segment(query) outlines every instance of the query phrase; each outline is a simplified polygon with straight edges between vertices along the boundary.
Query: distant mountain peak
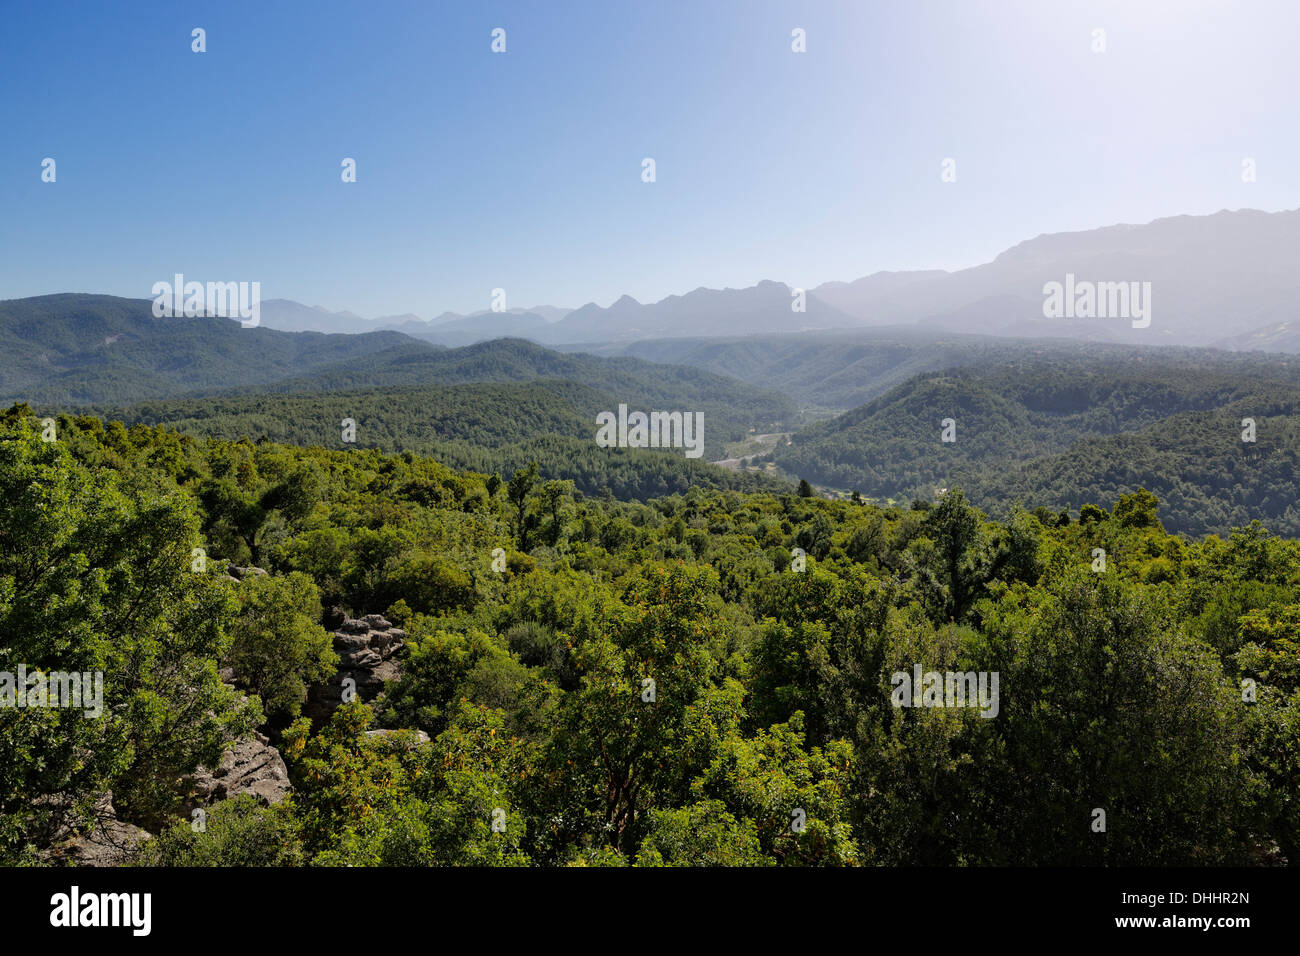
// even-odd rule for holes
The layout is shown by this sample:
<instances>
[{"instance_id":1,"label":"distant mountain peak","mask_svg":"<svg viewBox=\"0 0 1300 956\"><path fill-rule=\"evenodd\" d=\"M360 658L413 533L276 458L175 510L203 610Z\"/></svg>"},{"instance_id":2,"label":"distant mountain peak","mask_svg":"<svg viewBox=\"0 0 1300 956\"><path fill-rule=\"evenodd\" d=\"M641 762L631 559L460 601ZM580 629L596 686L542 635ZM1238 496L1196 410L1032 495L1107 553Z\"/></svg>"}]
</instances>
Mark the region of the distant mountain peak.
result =
<instances>
[{"instance_id":1,"label":"distant mountain peak","mask_svg":"<svg viewBox=\"0 0 1300 956\"><path fill-rule=\"evenodd\" d=\"M701 286L648 303L625 293L606 307L590 302L573 311L550 306L514 307L504 312L443 313L430 321L412 313L371 319L279 298L262 301L262 327L281 331L364 332L391 328L436 345L455 347L509 336L545 345L579 345L670 338L702 338L908 325L929 331L1024 337L1047 337L1196 346L1229 343L1224 347L1296 350L1295 331L1277 324L1290 318L1300 297L1300 274L1294 264L1300 245L1300 209L1271 212L1245 207L1206 215L1177 215L1154 219L1144 224L1118 223L1092 229L1044 233L1005 249L989 262L959 270L877 271L851 281L832 281L806 290L800 312L789 283L766 277L745 288ZM1151 283L1155 311L1149 331L1116 321L1046 319L1043 314L1043 286L1072 274L1085 283Z\"/></svg>"}]
</instances>

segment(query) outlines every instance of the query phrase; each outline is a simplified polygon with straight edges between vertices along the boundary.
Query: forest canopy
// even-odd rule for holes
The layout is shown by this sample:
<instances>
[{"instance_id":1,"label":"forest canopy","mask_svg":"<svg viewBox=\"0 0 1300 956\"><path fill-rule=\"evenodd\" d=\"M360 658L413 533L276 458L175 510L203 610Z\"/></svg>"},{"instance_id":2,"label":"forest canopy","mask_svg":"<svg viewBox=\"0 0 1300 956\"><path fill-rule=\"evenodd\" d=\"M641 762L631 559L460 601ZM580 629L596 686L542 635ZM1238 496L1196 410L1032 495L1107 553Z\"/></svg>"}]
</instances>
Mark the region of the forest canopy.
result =
<instances>
[{"instance_id":1,"label":"forest canopy","mask_svg":"<svg viewBox=\"0 0 1300 956\"><path fill-rule=\"evenodd\" d=\"M7 864L45 859L58 828L89 829L107 792L119 817L152 833L138 859L164 865L602 865L1215 864L1292 861L1300 850L1300 672L1300 546L1256 522L1196 541L1164 530L1162 502L1145 488L1086 506L1078 516L1041 506L991 521L957 488L910 507L703 487L632 503L592 496L526 465L506 473L459 471L421 455L210 438L80 416L44 424L22 405L0 419L0 668L103 670L106 714L0 707L0 855ZM400 671L374 699L345 702L324 719L304 712L312 689L337 665L327 637L339 618L381 614L403 631ZM245 796L214 804L202 832L190 825L190 773L257 729L269 737L287 763L293 793L270 805ZM962 706L895 706L897 674L997 674L997 715Z\"/></svg>"}]
</instances>

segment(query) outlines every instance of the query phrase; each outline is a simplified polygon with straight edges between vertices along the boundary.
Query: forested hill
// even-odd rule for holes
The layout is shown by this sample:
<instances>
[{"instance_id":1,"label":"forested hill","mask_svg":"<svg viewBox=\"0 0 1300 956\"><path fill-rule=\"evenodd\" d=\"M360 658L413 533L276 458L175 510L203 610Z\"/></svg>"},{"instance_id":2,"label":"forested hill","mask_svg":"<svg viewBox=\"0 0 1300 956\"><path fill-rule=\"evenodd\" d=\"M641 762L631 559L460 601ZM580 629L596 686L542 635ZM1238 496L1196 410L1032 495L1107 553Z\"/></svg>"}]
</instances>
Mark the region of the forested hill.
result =
<instances>
[{"instance_id":1,"label":"forested hill","mask_svg":"<svg viewBox=\"0 0 1300 956\"><path fill-rule=\"evenodd\" d=\"M633 409L699 411L706 415L706 437L720 442L741 437L747 429L770 430L792 421L793 403L782 393L693 367L662 365L633 358L602 358L556 352L518 339L503 339L452 350L423 343L395 331L347 335L246 328L226 318L154 318L150 301L68 294L0 302L0 343L7 357L0 369L0 401L25 401L64 409L94 405L122 406L159 398L247 393L250 389L300 392L478 382L570 381L609 393L612 411L621 401Z\"/></svg>"},{"instance_id":2,"label":"forested hill","mask_svg":"<svg viewBox=\"0 0 1300 956\"><path fill-rule=\"evenodd\" d=\"M1300 382L1300 362L1296 356L1224 352L1220 350L1082 342L1049 338L1008 338L958 333L946 330L890 326L876 329L722 338L655 340L602 348L599 354L623 354L659 362L689 365L754 384L783 391L802 407L839 412L855 408L920 375L955 368L983 368L1049 361L1069 374L1066 361L1085 369L1100 362L1178 370L1194 375L1209 367L1227 374Z\"/></svg>"},{"instance_id":3,"label":"forested hill","mask_svg":"<svg viewBox=\"0 0 1300 956\"><path fill-rule=\"evenodd\" d=\"M62 295L0 302L0 340L11 356L0 371L0 397L33 404L44 416L87 410L130 423L170 423L193 434L234 438L246 436L342 448L342 419L357 422L355 446L433 454L456 466L487 472L510 472L535 460L546 478L571 479L585 493L631 499L684 491L690 486L755 489L784 487L774 479L716 469L706 462L727 457L726 446L750 433L789 428L796 417L793 403L783 394L693 367L660 365L634 358L604 358L555 352L519 339L503 339L449 351L390 332L355 335L285 332L245 327L225 318L153 318L150 301L86 295ZM683 450L601 449L594 444L597 413L616 412L621 404L631 411L701 413L704 421L702 457L686 459Z\"/></svg>"},{"instance_id":4,"label":"forested hill","mask_svg":"<svg viewBox=\"0 0 1300 956\"><path fill-rule=\"evenodd\" d=\"M599 392L603 397L584 406L584 413L617 408L619 402L644 410L689 410L703 412L719 441L738 441L750 427L763 432L796 419L794 404L786 395L762 385L751 384L688 365L661 364L629 357L608 358L557 352L520 339L505 338L454 349L414 351L401 347L378 352L354 362L343 362L280 382L269 390L291 392L320 391L397 386L474 383L569 382Z\"/></svg>"},{"instance_id":5,"label":"forested hill","mask_svg":"<svg viewBox=\"0 0 1300 956\"><path fill-rule=\"evenodd\" d=\"M453 467L503 476L536 461L543 479L569 479L585 494L631 500L687 491L690 487L789 490L786 483L754 473L730 471L708 463L710 450L719 458L723 442L741 438L746 425L728 405L704 405L705 457L689 460L681 449L602 448L595 444L596 412L616 408L619 397L570 381L538 381L525 384L459 384L312 392L290 391L156 401L123 408L92 409L95 414L129 423L164 424L191 435L237 440L247 437L334 449L369 448L434 456ZM355 421L355 443L343 442L343 419ZM623 401L647 397L623 392ZM58 409L41 407L42 414L57 414Z\"/></svg>"},{"instance_id":6,"label":"forested hill","mask_svg":"<svg viewBox=\"0 0 1300 956\"><path fill-rule=\"evenodd\" d=\"M112 861L174 866L444 866L1261 865L1300 860L1300 546L1254 524L1222 539L1188 542L1162 530L1158 499L1142 490L1071 520L1040 511L989 522L953 489L937 503L906 508L701 488L639 504L577 496L566 482L460 473L418 455L193 438L167 430L61 415L52 429L18 406L0 415L0 668L102 673L100 719L67 708L0 707L0 865L75 862L101 827L113 824ZM969 697L899 697L899 680L923 672L975 681ZM209 772L233 748L280 775L214 781Z\"/></svg>"},{"instance_id":7,"label":"forested hill","mask_svg":"<svg viewBox=\"0 0 1300 956\"><path fill-rule=\"evenodd\" d=\"M134 401L201 390L261 385L341 362L357 361L372 353L400 347L429 351L433 348L395 332L342 335L280 332L264 328L246 328L226 318L154 318L151 301L99 295L60 294L14 300L0 300L0 346L6 359L0 365L0 401L38 401L67 404Z\"/></svg>"},{"instance_id":8,"label":"forested hill","mask_svg":"<svg viewBox=\"0 0 1300 956\"><path fill-rule=\"evenodd\" d=\"M1089 362L1025 361L982 370L966 369L920 376L853 411L802 430L771 456L782 469L819 485L884 499L933 498L937 488L960 485L980 507L1002 515L1017 501L1073 510L1146 487L1166 501L1164 520L1168 529L1193 535L1224 532L1258 518L1288 534L1300 534L1300 392L1290 365L1261 366L1244 375L1235 364L1225 368L1097 359ZM1255 420L1255 442L1242 441L1244 418ZM944 419L955 421L955 441L943 442Z\"/></svg>"}]
</instances>

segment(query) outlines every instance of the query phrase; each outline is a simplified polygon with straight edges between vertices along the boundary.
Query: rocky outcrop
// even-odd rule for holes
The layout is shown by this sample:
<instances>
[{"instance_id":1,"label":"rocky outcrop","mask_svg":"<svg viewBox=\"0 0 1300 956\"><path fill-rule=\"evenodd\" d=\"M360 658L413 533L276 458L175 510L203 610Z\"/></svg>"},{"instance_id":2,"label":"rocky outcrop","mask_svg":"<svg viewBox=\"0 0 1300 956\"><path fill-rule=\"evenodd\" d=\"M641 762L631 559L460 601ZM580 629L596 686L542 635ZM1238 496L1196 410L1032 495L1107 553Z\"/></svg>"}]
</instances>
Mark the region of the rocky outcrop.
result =
<instances>
[{"instance_id":1,"label":"rocky outcrop","mask_svg":"<svg viewBox=\"0 0 1300 956\"><path fill-rule=\"evenodd\" d=\"M269 574L266 570L258 567L242 567L232 564L227 566L227 574L233 577L237 580L242 580L250 575L265 576Z\"/></svg>"},{"instance_id":2,"label":"rocky outcrop","mask_svg":"<svg viewBox=\"0 0 1300 956\"><path fill-rule=\"evenodd\" d=\"M278 804L291 790L287 768L280 754L270 743L269 738L257 732L254 736L238 740L233 747L225 752L218 766L214 769L199 767L191 778L191 799L187 806L187 811L244 794L251 794L264 805Z\"/></svg>"},{"instance_id":3,"label":"rocky outcrop","mask_svg":"<svg viewBox=\"0 0 1300 956\"><path fill-rule=\"evenodd\" d=\"M73 839L67 846L69 860L80 866L114 867L123 865L133 859L141 844L151 838L151 834L140 828L117 818L111 802L111 794L106 797L106 815L100 818L97 825L90 833Z\"/></svg>"},{"instance_id":4,"label":"rocky outcrop","mask_svg":"<svg viewBox=\"0 0 1300 956\"><path fill-rule=\"evenodd\" d=\"M79 833L63 822L57 823L54 831L45 835L48 847L41 855L46 863L53 865L108 867L122 866L132 861L143 842L151 838L151 833L118 819L111 792L101 795L94 807L94 820L90 827ZM38 800L37 804L58 811L69 811L72 803L65 797L57 796ZM56 812L55 819L61 821L62 814Z\"/></svg>"},{"instance_id":5,"label":"rocky outcrop","mask_svg":"<svg viewBox=\"0 0 1300 956\"><path fill-rule=\"evenodd\" d=\"M353 681L356 699L369 703L381 694L386 683L400 677L401 671L397 658L398 652L405 646L407 634L379 614L371 614L357 619L344 619L334 633L333 644L340 657L340 666L331 682L311 687L303 712L318 724L326 720L343 702L346 681Z\"/></svg>"},{"instance_id":6,"label":"rocky outcrop","mask_svg":"<svg viewBox=\"0 0 1300 956\"><path fill-rule=\"evenodd\" d=\"M266 570L256 567L241 567L230 563L223 575L224 579L232 582L239 583L248 577L253 576L264 576L268 574Z\"/></svg>"}]
</instances>

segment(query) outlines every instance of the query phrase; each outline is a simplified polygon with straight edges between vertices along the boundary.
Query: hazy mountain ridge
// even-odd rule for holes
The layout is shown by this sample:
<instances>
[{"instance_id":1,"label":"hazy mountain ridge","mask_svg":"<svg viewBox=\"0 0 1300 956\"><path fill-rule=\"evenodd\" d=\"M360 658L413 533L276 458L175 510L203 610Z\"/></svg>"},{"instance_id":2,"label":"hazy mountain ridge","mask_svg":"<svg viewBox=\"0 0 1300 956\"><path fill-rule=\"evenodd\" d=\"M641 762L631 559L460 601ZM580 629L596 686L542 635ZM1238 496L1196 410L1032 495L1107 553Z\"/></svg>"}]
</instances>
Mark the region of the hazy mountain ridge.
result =
<instances>
[{"instance_id":1,"label":"hazy mountain ridge","mask_svg":"<svg viewBox=\"0 0 1300 956\"><path fill-rule=\"evenodd\" d=\"M804 409L840 412L862 405L919 375L964 367L993 367L1015 362L1072 360L1087 364L1100 359L1174 365L1191 373L1208 364L1242 375L1276 377L1292 381L1300 372L1300 363L1292 356L1244 352L1237 354L1205 348L1160 347L1063 339L1032 339L956 333L930 327L891 326L858 330L709 339L666 339L592 348L597 355L627 354L658 362L690 365L785 392Z\"/></svg>"},{"instance_id":2,"label":"hazy mountain ridge","mask_svg":"<svg viewBox=\"0 0 1300 956\"><path fill-rule=\"evenodd\" d=\"M1300 243L1300 209L1273 213L1247 209L1202 216L1173 216L1138 225L1121 224L1086 231L1045 234L1018 244L985 264L952 273L892 273L869 277L845 286L812 290L861 321L922 322L954 331L1019 336L1060 336L1144 344L1207 345L1224 340L1225 331L1244 332L1294 317L1300 293L1300 272L1295 265ZM1123 318L1049 319L1043 316L1044 283L1064 281L1068 272L1084 282L1151 282L1153 317L1148 328L1135 328ZM907 294L885 295L901 285Z\"/></svg>"},{"instance_id":3,"label":"hazy mountain ridge","mask_svg":"<svg viewBox=\"0 0 1300 956\"><path fill-rule=\"evenodd\" d=\"M591 344L680 337L716 337L899 325L930 327L946 331L1015 337L1050 337L1125 343L1300 351L1300 341L1292 335L1271 336L1263 330L1295 320L1300 293L1300 272L1295 265L1300 245L1300 210L1273 212L1245 209L1202 216L1171 216L1140 225L1118 224L1089 230L1043 234L1006 249L989 262L959 271L928 270L877 272L852 281L831 281L807 290L804 312L793 311L790 286L768 279L745 289L700 289L645 304L625 294L606 308L591 302L571 311L546 307L464 315L446 313L428 324L415 315L360 321L350 313L330 313L283 300L264 303L265 322L272 328L306 328L314 315L330 331L371 331L377 322L434 343L455 346L503 336L522 336L545 345ZM1045 318L1043 284L1064 281L1068 273L1085 282L1151 282L1152 323L1137 329L1125 318Z\"/></svg>"},{"instance_id":4,"label":"hazy mountain ridge","mask_svg":"<svg viewBox=\"0 0 1300 956\"><path fill-rule=\"evenodd\" d=\"M352 334L387 330L396 331L440 345L455 346L526 332L536 332L572 311L551 306L540 306L529 309L514 308L499 312L484 310L468 314L445 312L431 320L414 313L365 318L348 311L332 311L319 306L307 306L289 299L275 298L261 302L262 326L281 331L320 331Z\"/></svg>"},{"instance_id":5,"label":"hazy mountain ridge","mask_svg":"<svg viewBox=\"0 0 1300 956\"><path fill-rule=\"evenodd\" d=\"M831 328L858 324L852 317L806 293L805 312L795 312L792 290L783 283L767 280L749 288L720 290L701 288L686 294L670 296L653 304L643 304L626 295L605 309L590 303L571 313L557 323L549 332L557 342L570 342L639 339L669 336L775 332Z\"/></svg>"},{"instance_id":6,"label":"hazy mountain ridge","mask_svg":"<svg viewBox=\"0 0 1300 956\"><path fill-rule=\"evenodd\" d=\"M363 389L395 389L491 383L535 385L565 392L566 400L586 421L581 434L594 435L596 414L626 403L631 410L703 412L706 455L725 458L724 443L742 439L749 429L768 430L792 425L796 418L795 406L784 393L686 365L659 364L632 357L603 357L551 350L522 339L501 339L456 349L440 348L391 331L352 335L245 328L225 318L154 319L149 301L97 296L68 295L0 302L0 341L9 346L11 360L0 373L0 400L53 407L124 406L152 400L187 397L214 402L234 396L318 393Z\"/></svg>"}]
</instances>

